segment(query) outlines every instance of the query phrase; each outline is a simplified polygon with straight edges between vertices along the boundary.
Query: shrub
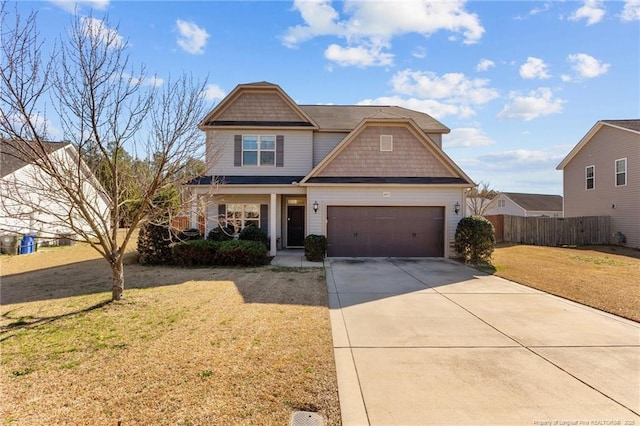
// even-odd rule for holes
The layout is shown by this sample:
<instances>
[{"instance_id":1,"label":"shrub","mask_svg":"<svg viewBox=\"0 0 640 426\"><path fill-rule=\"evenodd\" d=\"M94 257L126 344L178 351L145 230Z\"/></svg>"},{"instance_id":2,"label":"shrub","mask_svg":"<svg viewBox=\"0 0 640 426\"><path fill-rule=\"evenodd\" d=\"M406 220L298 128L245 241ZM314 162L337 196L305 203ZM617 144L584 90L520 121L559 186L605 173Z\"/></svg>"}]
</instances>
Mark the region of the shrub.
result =
<instances>
[{"instance_id":1,"label":"shrub","mask_svg":"<svg viewBox=\"0 0 640 426\"><path fill-rule=\"evenodd\" d=\"M262 242L266 246L268 246L268 237L266 233L261 229L253 225L250 225L241 230L239 236L239 240L254 241Z\"/></svg>"},{"instance_id":2,"label":"shrub","mask_svg":"<svg viewBox=\"0 0 640 426\"><path fill-rule=\"evenodd\" d=\"M327 240L325 236L321 235L316 235L312 234L307 236L304 240L304 246L305 256L307 260L319 262L323 260L325 256L327 248Z\"/></svg>"},{"instance_id":3,"label":"shrub","mask_svg":"<svg viewBox=\"0 0 640 426\"><path fill-rule=\"evenodd\" d=\"M183 266L196 266L205 265L209 266L214 265L216 252L221 243L208 240L194 240L192 241L182 242L174 245L172 249L174 263Z\"/></svg>"},{"instance_id":4,"label":"shrub","mask_svg":"<svg viewBox=\"0 0 640 426\"><path fill-rule=\"evenodd\" d=\"M172 256L171 245L173 241L173 235L169 228L165 226L148 223L141 227L139 234L137 247L139 254L139 262L142 264L166 264L172 262Z\"/></svg>"},{"instance_id":5,"label":"shrub","mask_svg":"<svg viewBox=\"0 0 640 426\"><path fill-rule=\"evenodd\" d=\"M233 236L235 232L235 228L231 225L226 225L224 228L219 225L208 233L207 239L213 241L226 241L233 240Z\"/></svg>"},{"instance_id":6,"label":"shrub","mask_svg":"<svg viewBox=\"0 0 640 426\"><path fill-rule=\"evenodd\" d=\"M194 228L188 228L190 229L185 229L179 232L178 235L178 240L183 242L188 241L200 240L204 237L200 234L199 230Z\"/></svg>"},{"instance_id":7,"label":"shrub","mask_svg":"<svg viewBox=\"0 0 640 426\"><path fill-rule=\"evenodd\" d=\"M219 243L214 260L215 265L234 266L254 266L263 264L267 253L266 247L262 242L252 241L233 240Z\"/></svg>"},{"instance_id":8,"label":"shrub","mask_svg":"<svg viewBox=\"0 0 640 426\"><path fill-rule=\"evenodd\" d=\"M455 235L455 250L464 258L465 262L475 264L490 263L495 244L494 227L488 220L480 216L470 216L461 219L457 227Z\"/></svg>"}]
</instances>

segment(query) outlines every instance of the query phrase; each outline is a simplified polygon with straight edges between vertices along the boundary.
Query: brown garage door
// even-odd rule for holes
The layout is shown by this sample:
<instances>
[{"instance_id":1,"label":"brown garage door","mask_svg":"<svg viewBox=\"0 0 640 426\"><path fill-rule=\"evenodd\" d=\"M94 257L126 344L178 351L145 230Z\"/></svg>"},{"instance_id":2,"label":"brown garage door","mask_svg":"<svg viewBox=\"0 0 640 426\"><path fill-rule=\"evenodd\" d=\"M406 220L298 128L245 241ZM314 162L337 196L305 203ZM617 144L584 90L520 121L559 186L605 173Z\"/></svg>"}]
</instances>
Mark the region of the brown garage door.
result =
<instances>
[{"instance_id":1,"label":"brown garage door","mask_svg":"<svg viewBox=\"0 0 640 426\"><path fill-rule=\"evenodd\" d=\"M328 211L327 236L328 240L328 257L444 257L444 207L397 207L329 206Z\"/></svg>"}]
</instances>

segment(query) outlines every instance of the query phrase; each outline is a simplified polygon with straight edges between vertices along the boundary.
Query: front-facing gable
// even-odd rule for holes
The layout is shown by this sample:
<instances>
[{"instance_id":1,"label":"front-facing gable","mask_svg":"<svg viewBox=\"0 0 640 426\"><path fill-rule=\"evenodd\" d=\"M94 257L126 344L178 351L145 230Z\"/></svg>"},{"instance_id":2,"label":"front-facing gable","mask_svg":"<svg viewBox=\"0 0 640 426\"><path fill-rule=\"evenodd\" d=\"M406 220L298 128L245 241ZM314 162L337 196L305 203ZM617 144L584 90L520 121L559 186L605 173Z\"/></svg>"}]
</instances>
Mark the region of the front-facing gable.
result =
<instances>
[{"instance_id":1,"label":"front-facing gable","mask_svg":"<svg viewBox=\"0 0 640 426\"><path fill-rule=\"evenodd\" d=\"M239 85L215 108L201 121L199 127L204 130L211 127L294 127L313 128L317 127L312 119L277 85L264 82Z\"/></svg>"},{"instance_id":2,"label":"front-facing gable","mask_svg":"<svg viewBox=\"0 0 640 426\"><path fill-rule=\"evenodd\" d=\"M413 120L405 118L367 118L360 123L336 148L308 174L301 183L368 183L372 182L383 183L443 183L473 185L472 181L416 124Z\"/></svg>"}]
</instances>

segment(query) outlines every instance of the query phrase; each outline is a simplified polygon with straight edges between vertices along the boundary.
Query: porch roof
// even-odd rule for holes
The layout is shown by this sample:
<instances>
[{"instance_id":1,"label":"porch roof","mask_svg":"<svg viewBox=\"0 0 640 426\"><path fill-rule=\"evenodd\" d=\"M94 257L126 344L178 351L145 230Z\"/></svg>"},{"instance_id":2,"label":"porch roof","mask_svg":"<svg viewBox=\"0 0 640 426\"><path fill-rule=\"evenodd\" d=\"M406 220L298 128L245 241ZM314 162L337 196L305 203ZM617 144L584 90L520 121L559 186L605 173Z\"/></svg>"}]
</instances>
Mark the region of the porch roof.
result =
<instances>
[{"instance_id":1,"label":"porch roof","mask_svg":"<svg viewBox=\"0 0 640 426\"><path fill-rule=\"evenodd\" d=\"M186 183L189 185L210 185L213 183L217 183L221 185L290 185L296 182L300 182L305 176L214 176L199 176Z\"/></svg>"},{"instance_id":2,"label":"porch roof","mask_svg":"<svg viewBox=\"0 0 640 426\"><path fill-rule=\"evenodd\" d=\"M306 181L306 183L317 184L395 184L416 185L423 184L469 184L469 182L462 178L456 177L312 177Z\"/></svg>"}]
</instances>

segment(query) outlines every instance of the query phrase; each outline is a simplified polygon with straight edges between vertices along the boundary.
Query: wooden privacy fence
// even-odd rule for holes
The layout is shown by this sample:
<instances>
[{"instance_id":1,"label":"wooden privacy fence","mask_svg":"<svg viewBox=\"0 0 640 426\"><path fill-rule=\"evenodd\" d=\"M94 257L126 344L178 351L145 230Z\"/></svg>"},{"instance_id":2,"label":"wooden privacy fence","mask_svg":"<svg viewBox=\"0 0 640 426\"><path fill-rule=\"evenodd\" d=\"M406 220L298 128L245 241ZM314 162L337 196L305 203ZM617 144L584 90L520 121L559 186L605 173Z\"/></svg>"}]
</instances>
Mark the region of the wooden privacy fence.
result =
<instances>
[{"instance_id":1,"label":"wooden privacy fence","mask_svg":"<svg viewBox=\"0 0 640 426\"><path fill-rule=\"evenodd\" d=\"M500 241L524 244L545 246L609 244L611 235L610 216L594 216L563 218L539 217L526 217L506 215L487 216L496 229L496 241Z\"/></svg>"}]
</instances>

